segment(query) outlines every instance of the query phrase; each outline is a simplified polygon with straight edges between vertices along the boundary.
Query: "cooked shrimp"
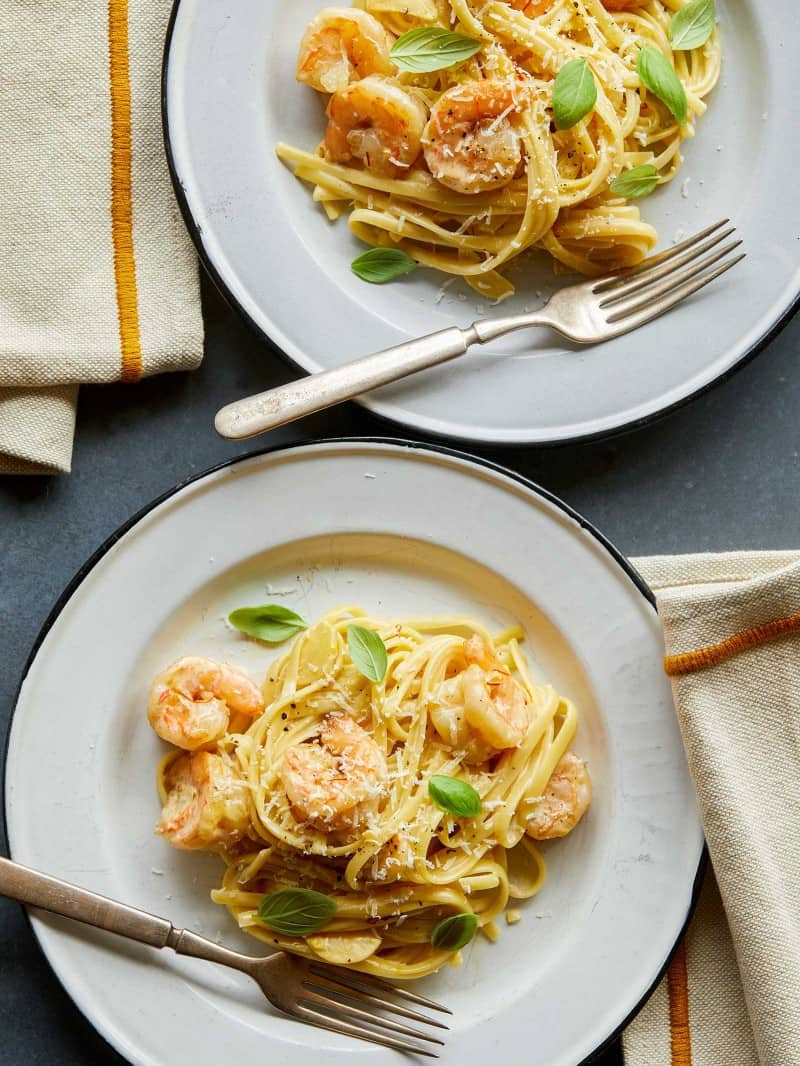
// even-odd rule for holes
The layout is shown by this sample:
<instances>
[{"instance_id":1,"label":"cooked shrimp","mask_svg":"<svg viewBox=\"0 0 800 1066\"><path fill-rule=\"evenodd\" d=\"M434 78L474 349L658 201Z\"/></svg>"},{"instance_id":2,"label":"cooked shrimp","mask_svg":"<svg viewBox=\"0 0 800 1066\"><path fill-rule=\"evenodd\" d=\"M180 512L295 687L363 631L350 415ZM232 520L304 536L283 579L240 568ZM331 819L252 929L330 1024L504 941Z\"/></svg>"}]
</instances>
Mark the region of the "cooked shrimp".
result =
<instances>
[{"instance_id":1,"label":"cooked shrimp","mask_svg":"<svg viewBox=\"0 0 800 1066\"><path fill-rule=\"evenodd\" d=\"M368 169L379 175L390 177L403 176L418 157L422 147L422 136L426 119L426 108L421 102L390 81L374 74L332 95L327 110L329 122L324 144L327 157L336 162L344 163L361 162Z\"/></svg>"},{"instance_id":2,"label":"cooked shrimp","mask_svg":"<svg viewBox=\"0 0 800 1066\"><path fill-rule=\"evenodd\" d=\"M351 829L362 824L377 810L386 790L388 772L384 757L373 739L351 717L341 714L330 714L322 721L318 743L301 743L287 749L279 773L295 816L323 831Z\"/></svg>"},{"instance_id":3,"label":"cooked shrimp","mask_svg":"<svg viewBox=\"0 0 800 1066\"><path fill-rule=\"evenodd\" d=\"M164 780L167 796L156 832L166 838L173 846L183 849L214 849L230 847L243 836L249 823L249 814L246 783L236 775L232 765L221 756L207 752L180 755L168 768Z\"/></svg>"},{"instance_id":4,"label":"cooked shrimp","mask_svg":"<svg viewBox=\"0 0 800 1066\"><path fill-rule=\"evenodd\" d=\"M265 709L260 690L243 672L232 666L205 658L190 656L178 660L156 677L151 688L148 701L148 718L152 727L161 738L185 750L193 751L220 738L227 731L231 713L240 713L250 718L256 718Z\"/></svg>"},{"instance_id":5,"label":"cooked shrimp","mask_svg":"<svg viewBox=\"0 0 800 1066\"><path fill-rule=\"evenodd\" d=\"M538 841L565 836L574 829L590 805L592 794L591 781L586 763L573 752L568 750L557 764L543 794L527 817L527 834Z\"/></svg>"},{"instance_id":6,"label":"cooked shrimp","mask_svg":"<svg viewBox=\"0 0 800 1066\"><path fill-rule=\"evenodd\" d=\"M477 634L465 642L463 651L467 666L465 670L442 683L430 715L435 729L445 741L454 747L465 747L469 756L468 761L481 761L494 752L517 746L522 743L530 725L529 699L524 689L500 662L492 648ZM470 737L482 742L470 749Z\"/></svg>"},{"instance_id":7,"label":"cooked shrimp","mask_svg":"<svg viewBox=\"0 0 800 1066\"><path fill-rule=\"evenodd\" d=\"M499 750L517 746L522 743L530 725L530 711L528 695L523 688L500 663L492 648L476 634L466 642L464 652L469 665L463 676L464 713L467 724L492 747Z\"/></svg>"},{"instance_id":8,"label":"cooked shrimp","mask_svg":"<svg viewBox=\"0 0 800 1066\"><path fill-rule=\"evenodd\" d=\"M352 82L372 74L392 74L396 69L388 56L394 40L376 18L364 10L356 8L327 8L317 14L309 23L301 43L296 74L298 80L308 84L318 91L331 93L344 89Z\"/></svg>"},{"instance_id":9,"label":"cooked shrimp","mask_svg":"<svg viewBox=\"0 0 800 1066\"><path fill-rule=\"evenodd\" d=\"M523 83L503 78L458 84L446 91L433 106L423 136L424 155L430 172L435 179L452 190L466 194L475 194L505 186L514 178L522 163L521 134L515 120L527 91Z\"/></svg>"}]
</instances>

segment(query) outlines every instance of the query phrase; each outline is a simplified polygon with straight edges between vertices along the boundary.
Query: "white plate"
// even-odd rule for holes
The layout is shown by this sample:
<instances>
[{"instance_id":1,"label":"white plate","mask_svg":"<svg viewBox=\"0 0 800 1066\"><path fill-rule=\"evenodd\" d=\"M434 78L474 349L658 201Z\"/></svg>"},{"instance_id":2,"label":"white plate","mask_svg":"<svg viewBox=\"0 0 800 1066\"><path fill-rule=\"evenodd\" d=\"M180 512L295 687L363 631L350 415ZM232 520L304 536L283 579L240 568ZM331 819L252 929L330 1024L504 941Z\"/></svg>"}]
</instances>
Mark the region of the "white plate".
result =
<instances>
[{"instance_id":1,"label":"white plate","mask_svg":"<svg viewBox=\"0 0 800 1066\"><path fill-rule=\"evenodd\" d=\"M474 943L464 966L427 979L421 986L453 1008L455 1018L442 1061L467 1066L499 1058L508 1066L530 1066L531 1038L540 1064L573 1066L604 1042L639 1005L663 967L690 910L703 840L662 661L660 626L645 589L622 558L566 507L512 474L452 453L378 441L306 445L257 456L207 474L168 495L104 547L72 584L49 622L27 672L13 717L6 780L7 825L14 858L251 951L257 948L207 896L222 871L214 856L176 852L152 833L159 809L153 775L162 746L145 721L147 682L161 665L189 651L220 656L262 675L272 654L226 627L223 616L235 606L274 598L312 618L341 603L362 604L373 614L470 611L495 627L519 620L526 630L535 671L578 703L582 716L576 747L591 763L596 792L591 812L573 835L548 849L549 881L513 931L503 928L498 944ZM325 1063L400 1064L396 1054L307 1027L273 1013L244 976L37 914L34 929L54 969L85 1014L126 1057L149 1066L214 1066L223 1061L308 1064L311 1053L325 1053Z\"/></svg>"},{"instance_id":2,"label":"white plate","mask_svg":"<svg viewBox=\"0 0 800 1066\"><path fill-rule=\"evenodd\" d=\"M572 347L545 330L527 331L475 350L456 362L375 392L363 401L372 411L430 434L499 443L544 443L591 437L635 424L684 401L727 374L761 346L789 314L800 290L800 202L787 178L800 164L800 82L795 73L800 31L795 0L717 0L725 56L723 74L694 140L685 145L685 162L678 179L641 203L644 216L658 227L663 247L728 215L735 221L749 257L729 274L671 314L630 335L588 350ZM458 281L439 302L441 277L423 269L401 283L370 287L353 276L348 264L363 247L350 233L345 219L331 226L308 191L275 156L274 144L281 139L312 150L321 138L324 120L321 97L293 79L301 31L324 0L238 0L234 5L182 0L175 7L166 58L164 91L168 152L183 213L208 269L235 305L299 367L312 372L438 329L496 312ZM556 283L548 256L532 256L517 275L519 295L503 305L503 313L538 306Z\"/></svg>"}]
</instances>

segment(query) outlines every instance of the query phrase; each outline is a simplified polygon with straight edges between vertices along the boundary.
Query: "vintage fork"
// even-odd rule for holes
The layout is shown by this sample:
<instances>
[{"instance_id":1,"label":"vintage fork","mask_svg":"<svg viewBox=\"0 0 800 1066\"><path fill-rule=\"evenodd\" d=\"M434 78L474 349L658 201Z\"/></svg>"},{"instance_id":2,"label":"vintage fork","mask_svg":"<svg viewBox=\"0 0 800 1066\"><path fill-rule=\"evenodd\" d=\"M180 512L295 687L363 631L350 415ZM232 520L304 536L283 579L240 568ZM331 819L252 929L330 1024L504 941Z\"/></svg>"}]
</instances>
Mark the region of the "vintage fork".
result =
<instances>
[{"instance_id":1,"label":"vintage fork","mask_svg":"<svg viewBox=\"0 0 800 1066\"><path fill-rule=\"evenodd\" d=\"M436 1051L419 1043L443 1045L443 1040L420 1029L385 1017L380 1011L446 1031L449 1026L410 1005L451 1015L446 1007L374 976L306 960L281 952L257 958L228 949L188 930L177 929L168 921L0 857L0 894L30 905L106 930L156 948L171 947L176 953L218 963L245 973L256 981L269 1002L290 1016L313 1025L399 1050L436 1058Z\"/></svg>"},{"instance_id":2,"label":"vintage fork","mask_svg":"<svg viewBox=\"0 0 800 1066\"><path fill-rule=\"evenodd\" d=\"M473 346L531 326L548 326L576 343L591 344L612 339L656 318L736 265L745 255L729 256L742 242L738 240L717 247L735 231L726 218L663 253L647 259L638 266L558 290L542 308L535 312L478 321L466 329L449 328L226 405L218 413L214 423L219 434L232 440L258 435L422 370L457 358Z\"/></svg>"}]
</instances>

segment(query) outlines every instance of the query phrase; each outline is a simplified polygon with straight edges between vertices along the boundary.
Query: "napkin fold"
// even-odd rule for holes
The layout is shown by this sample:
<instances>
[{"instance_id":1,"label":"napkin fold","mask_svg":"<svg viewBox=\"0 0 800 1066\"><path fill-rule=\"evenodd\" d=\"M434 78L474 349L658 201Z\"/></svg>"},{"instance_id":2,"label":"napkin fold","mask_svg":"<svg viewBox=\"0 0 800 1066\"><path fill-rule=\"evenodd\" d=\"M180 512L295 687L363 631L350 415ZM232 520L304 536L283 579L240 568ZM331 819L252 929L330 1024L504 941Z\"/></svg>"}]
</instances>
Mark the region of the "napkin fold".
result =
<instances>
[{"instance_id":1,"label":"napkin fold","mask_svg":"<svg viewBox=\"0 0 800 1066\"><path fill-rule=\"evenodd\" d=\"M0 415L0 473L52 473L70 470L78 384L91 382L134 381L157 372L195 368L201 360L203 335L196 259L173 196L162 144L160 105L161 57L170 4L155 0L95 0L6 0L2 15L4 52L0 82L0 120L5 148L0 156Z\"/></svg>"},{"instance_id":2,"label":"napkin fold","mask_svg":"<svg viewBox=\"0 0 800 1066\"><path fill-rule=\"evenodd\" d=\"M793 1066L800 1063L800 624L800 552L763 552L640 559L633 561L656 593L666 646L665 670L671 677L679 722L706 836L711 864L694 918L660 986L623 1036L626 1066Z\"/></svg>"}]
</instances>

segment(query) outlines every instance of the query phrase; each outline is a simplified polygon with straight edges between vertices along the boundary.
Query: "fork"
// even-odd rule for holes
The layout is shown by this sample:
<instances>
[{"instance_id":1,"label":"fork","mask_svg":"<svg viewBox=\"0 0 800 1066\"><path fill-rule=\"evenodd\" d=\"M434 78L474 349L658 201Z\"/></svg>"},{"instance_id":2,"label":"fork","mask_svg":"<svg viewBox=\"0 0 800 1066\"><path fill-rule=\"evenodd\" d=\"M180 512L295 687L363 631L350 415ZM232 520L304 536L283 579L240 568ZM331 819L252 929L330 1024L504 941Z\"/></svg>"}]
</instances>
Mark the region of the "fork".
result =
<instances>
[{"instance_id":1,"label":"fork","mask_svg":"<svg viewBox=\"0 0 800 1066\"><path fill-rule=\"evenodd\" d=\"M443 1046L443 1040L418 1028L384 1017L381 1011L446 1031L449 1026L410 1006L451 1014L447 1007L374 976L306 960L280 951L265 957L253 957L231 950L185 929L177 929L169 921L0 857L0 895L100 928L156 948L170 947L178 954L215 962L243 972L255 980L271 1005L300 1021L401 1051L437 1058L436 1051L417 1042Z\"/></svg>"},{"instance_id":2,"label":"fork","mask_svg":"<svg viewBox=\"0 0 800 1066\"><path fill-rule=\"evenodd\" d=\"M218 410L214 424L219 435L231 439L242 439L261 434L427 368L433 367L463 355L474 343L482 344L517 330L535 326L547 326L576 343L589 344L610 340L657 318L743 260L744 253L730 259L730 255L742 242L737 240L718 247L736 229L725 218L665 252L652 257L629 270L612 273L558 290L537 312L477 321L466 329L452 327L232 403Z\"/></svg>"}]
</instances>

